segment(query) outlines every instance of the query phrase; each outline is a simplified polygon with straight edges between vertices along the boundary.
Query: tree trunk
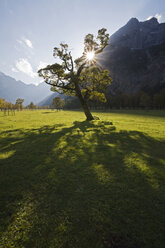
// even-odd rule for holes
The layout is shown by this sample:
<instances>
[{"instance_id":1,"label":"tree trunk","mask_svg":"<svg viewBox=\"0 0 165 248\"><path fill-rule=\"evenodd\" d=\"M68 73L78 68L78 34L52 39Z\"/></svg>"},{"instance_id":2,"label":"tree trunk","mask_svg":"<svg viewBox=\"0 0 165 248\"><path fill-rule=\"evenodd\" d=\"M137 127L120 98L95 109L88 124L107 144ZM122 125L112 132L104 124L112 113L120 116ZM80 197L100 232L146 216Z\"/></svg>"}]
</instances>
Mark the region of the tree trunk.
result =
<instances>
[{"instance_id":1,"label":"tree trunk","mask_svg":"<svg viewBox=\"0 0 165 248\"><path fill-rule=\"evenodd\" d=\"M79 85L76 83L75 84L76 94L79 99L80 102L85 114L88 121L94 120L94 117L92 115L86 102L82 95Z\"/></svg>"}]
</instances>

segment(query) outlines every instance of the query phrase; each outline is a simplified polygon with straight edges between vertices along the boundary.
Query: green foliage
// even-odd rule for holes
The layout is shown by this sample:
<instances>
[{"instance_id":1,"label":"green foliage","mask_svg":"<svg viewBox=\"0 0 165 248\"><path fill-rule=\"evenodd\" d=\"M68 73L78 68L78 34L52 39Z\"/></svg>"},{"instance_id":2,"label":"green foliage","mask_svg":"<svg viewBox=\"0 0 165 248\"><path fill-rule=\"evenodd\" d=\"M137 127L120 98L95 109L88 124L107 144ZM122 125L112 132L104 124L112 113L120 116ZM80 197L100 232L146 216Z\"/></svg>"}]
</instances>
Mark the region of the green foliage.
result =
<instances>
[{"instance_id":1,"label":"green foliage","mask_svg":"<svg viewBox=\"0 0 165 248\"><path fill-rule=\"evenodd\" d=\"M154 93L153 100L153 104L154 108L161 109L165 109L165 89L162 89L159 93L155 94Z\"/></svg>"},{"instance_id":2,"label":"green foliage","mask_svg":"<svg viewBox=\"0 0 165 248\"><path fill-rule=\"evenodd\" d=\"M32 102L26 107L29 109L36 109L38 107Z\"/></svg>"},{"instance_id":3,"label":"green foliage","mask_svg":"<svg viewBox=\"0 0 165 248\"><path fill-rule=\"evenodd\" d=\"M46 83L52 86L52 90L57 92L61 94L65 94L74 96L78 97L88 121L93 119L91 114L87 105L86 98L97 98L97 100L105 101L107 99L104 97L103 86L109 85L111 80L107 71L103 71L98 67L97 62L96 55L102 52L107 45L108 44L109 36L106 32L105 28L98 30L98 34L96 38L91 34L86 35L84 42L84 50L83 55L79 58L73 61L72 56L67 44L61 43L59 48L57 47L54 48L53 56L58 59L60 59L61 63L56 63L52 65L49 65L45 68L38 70L39 76L43 77ZM90 60L87 59L87 54L92 51L95 54L94 58ZM81 87L83 87L83 96L81 91ZM90 68L94 65L94 69ZM85 74L89 74L86 77ZM105 82L107 79L107 85ZM88 84L88 87L84 86ZM101 87L101 92L99 91Z\"/></svg>"},{"instance_id":4,"label":"green foliage","mask_svg":"<svg viewBox=\"0 0 165 248\"><path fill-rule=\"evenodd\" d=\"M64 106L64 100L59 97L55 97L54 99L53 97L52 106L52 107L58 110L62 109Z\"/></svg>"},{"instance_id":5,"label":"green foliage","mask_svg":"<svg viewBox=\"0 0 165 248\"><path fill-rule=\"evenodd\" d=\"M16 101L15 105L17 109L23 110L21 109L23 109L23 105L24 99L18 98Z\"/></svg>"},{"instance_id":6,"label":"green foliage","mask_svg":"<svg viewBox=\"0 0 165 248\"><path fill-rule=\"evenodd\" d=\"M15 115L15 111L14 111L16 107L15 105L10 102L8 102L4 99L0 98L0 106L1 112L3 110L4 111L4 115L8 114L8 116L11 112L12 115Z\"/></svg>"},{"instance_id":7,"label":"green foliage","mask_svg":"<svg viewBox=\"0 0 165 248\"><path fill-rule=\"evenodd\" d=\"M81 92L86 99L95 100L102 102L106 102L105 94L104 94L107 88L110 84L112 80L109 76L109 71L105 70L102 70L98 67L92 67L87 69L83 72L82 73L80 78L81 82L80 84L82 88Z\"/></svg>"},{"instance_id":8,"label":"green foliage","mask_svg":"<svg viewBox=\"0 0 165 248\"><path fill-rule=\"evenodd\" d=\"M62 63L61 64L57 63L49 65L45 68L38 70L39 76L43 77L46 83L52 85L52 90L58 92L62 94L75 95L76 93L75 84L75 80L78 84L81 83L83 78L85 73L89 73L89 70L91 66L91 62L87 61L86 56L87 51L91 51L94 50L96 54L100 53L108 43L109 37L106 33L106 29L102 29L98 31L98 35L96 40L92 34L85 35L84 44L84 51L82 56L74 61L73 60L72 56L67 44L60 43L60 48L56 47L54 48L53 55L56 58L60 59ZM99 72L102 79L102 70L98 67L96 70L96 62L97 62L96 58L92 62L95 66L95 71L93 68L93 74L96 72L97 77L99 77ZM108 79L109 74L105 75ZM88 74L88 79L90 77Z\"/></svg>"},{"instance_id":9,"label":"green foliage","mask_svg":"<svg viewBox=\"0 0 165 248\"><path fill-rule=\"evenodd\" d=\"M97 54L103 51L103 50L108 44L109 38L109 34L106 33L107 30L105 28L101 28L103 29L98 30L98 33L96 39L93 34L90 34L86 35L86 36L84 40L84 51L83 56L85 56L88 51L93 51ZM83 61L83 58L82 59Z\"/></svg>"},{"instance_id":10,"label":"green foliage","mask_svg":"<svg viewBox=\"0 0 165 248\"><path fill-rule=\"evenodd\" d=\"M1 98L0 99L0 109L3 109L5 105L5 100Z\"/></svg>"},{"instance_id":11,"label":"green foliage","mask_svg":"<svg viewBox=\"0 0 165 248\"><path fill-rule=\"evenodd\" d=\"M34 110L36 111L19 111L16 116L1 118L2 114L0 111L1 126L0 134L0 247L4 248L17 247L62 247L76 248L93 247L103 248L108 247L140 247L153 248L164 247L164 217L165 187L164 183L165 177L165 135L164 131L165 115L164 111L135 111L103 113L93 113L103 120L85 122L83 112L71 111Z\"/></svg>"}]
</instances>

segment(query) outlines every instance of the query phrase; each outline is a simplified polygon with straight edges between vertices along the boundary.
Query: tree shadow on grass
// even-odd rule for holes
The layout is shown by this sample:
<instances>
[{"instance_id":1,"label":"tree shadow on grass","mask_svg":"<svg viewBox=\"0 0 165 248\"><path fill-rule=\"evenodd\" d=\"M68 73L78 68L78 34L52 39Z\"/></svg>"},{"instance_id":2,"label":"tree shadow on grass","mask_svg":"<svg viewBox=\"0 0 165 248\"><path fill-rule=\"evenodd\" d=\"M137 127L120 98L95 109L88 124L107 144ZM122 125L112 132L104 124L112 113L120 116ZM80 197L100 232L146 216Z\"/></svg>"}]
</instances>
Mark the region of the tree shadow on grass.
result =
<instances>
[{"instance_id":1,"label":"tree shadow on grass","mask_svg":"<svg viewBox=\"0 0 165 248\"><path fill-rule=\"evenodd\" d=\"M55 111L53 110L50 112L51 111L47 112L42 112L42 114L53 114L51 113Z\"/></svg>"},{"instance_id":2,"label":"tree shadow on grass","mask_svg":"<svg viewBox=\"0 0 165 248\"><path fill-rule=\"evenodd\" d=\"M130 131L116 132L114 127L108 122L95 121L93 122L75 122L73 126L68 128L59 125L53 126L45 126L39 129L25 130L15 130L3 133L0 140L1 152L5 155L0 158L0 238L0 247L95 247L131 248L136 247L164 247L164 205L165 201L164 190L165 165L164 142L152 138L140 132Z\"/></svg>"}]
</instances>

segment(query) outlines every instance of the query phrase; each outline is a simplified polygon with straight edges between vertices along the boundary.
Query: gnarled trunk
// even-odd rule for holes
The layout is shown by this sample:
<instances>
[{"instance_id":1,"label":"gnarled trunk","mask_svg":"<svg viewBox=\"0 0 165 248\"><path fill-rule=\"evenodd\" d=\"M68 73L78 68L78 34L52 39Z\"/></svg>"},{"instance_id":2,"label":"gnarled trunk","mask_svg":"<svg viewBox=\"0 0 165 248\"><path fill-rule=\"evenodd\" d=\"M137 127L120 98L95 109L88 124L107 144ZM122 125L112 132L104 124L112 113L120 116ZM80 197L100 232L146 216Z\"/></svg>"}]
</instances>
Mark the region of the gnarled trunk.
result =
<instances>
[{"instance_id":1,"label":"gnarled trunk","mask_svg":"<svg viewBox=\"0 0 165 248\"><path fill-rule=\"evenodd\" d=\"M85 114L88 121L94 120L94 117L92 115L86 102L82 95L79 85L76 83L75 84L75 88L77 97L79 98L80 102Z\"/></svg>"}]
</instances>

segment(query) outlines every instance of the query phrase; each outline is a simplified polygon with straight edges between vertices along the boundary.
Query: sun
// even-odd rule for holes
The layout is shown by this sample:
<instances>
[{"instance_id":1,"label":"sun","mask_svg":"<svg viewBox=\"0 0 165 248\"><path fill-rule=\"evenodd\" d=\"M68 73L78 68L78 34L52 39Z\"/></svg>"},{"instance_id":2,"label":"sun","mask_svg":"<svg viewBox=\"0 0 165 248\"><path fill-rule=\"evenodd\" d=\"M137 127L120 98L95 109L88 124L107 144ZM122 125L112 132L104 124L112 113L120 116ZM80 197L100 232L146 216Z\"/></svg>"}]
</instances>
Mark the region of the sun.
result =
<instances>
[{"instance_id":1,"label":"sun","mask_svg":"<svg viewBox=\"0 0 165 248\"><path fill-rule=\"evenodd\" d=\"M86 57L88 61L92 61L93 60L95 55L94 51L90 51L86 53Z\"/></svg>"}]
</instances>

